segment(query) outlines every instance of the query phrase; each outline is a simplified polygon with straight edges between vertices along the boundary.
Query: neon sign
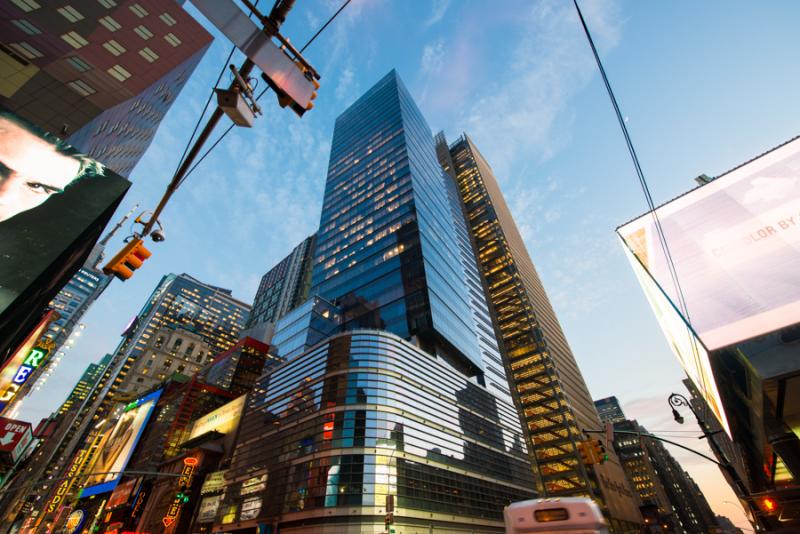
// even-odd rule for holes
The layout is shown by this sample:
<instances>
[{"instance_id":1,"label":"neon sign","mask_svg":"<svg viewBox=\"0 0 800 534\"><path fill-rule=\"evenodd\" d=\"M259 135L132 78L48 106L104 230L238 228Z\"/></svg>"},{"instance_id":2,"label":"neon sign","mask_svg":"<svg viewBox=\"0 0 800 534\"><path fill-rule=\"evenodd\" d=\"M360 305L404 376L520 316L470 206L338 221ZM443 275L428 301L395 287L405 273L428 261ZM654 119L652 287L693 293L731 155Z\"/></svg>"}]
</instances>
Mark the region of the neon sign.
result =
<instances>
[{"instance_id":1,"label":"neon sign","mask_svg":"<svg viewBox=\"0 0 800 534\"><path fill-rule=\"evenodd\" d=\"M183 467L181 472L181 476L178 481L178 492L169 507L166 514L162 519L164 526L168 528L176 522L181 511L183 505L189 501L188 488L190 487L194 471L199 462L198 458L194 457L186 457L183 461ZM187 493L184 493L183 489L187 489Z\"/></svg>"}]
</instances>

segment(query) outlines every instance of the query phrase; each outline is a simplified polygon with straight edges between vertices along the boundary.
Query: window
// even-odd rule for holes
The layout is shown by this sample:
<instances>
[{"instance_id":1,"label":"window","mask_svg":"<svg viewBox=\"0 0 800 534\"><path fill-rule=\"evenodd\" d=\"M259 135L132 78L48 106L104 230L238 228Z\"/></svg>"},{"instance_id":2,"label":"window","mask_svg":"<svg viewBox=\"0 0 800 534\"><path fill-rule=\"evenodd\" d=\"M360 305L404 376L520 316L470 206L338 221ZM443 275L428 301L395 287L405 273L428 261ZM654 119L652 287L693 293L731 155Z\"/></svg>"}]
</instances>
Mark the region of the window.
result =
<instances>
[{"instance_id":1,"label":"window","mask_svg":"<svg viewBox=\"0 0 800 534\"><path fill-rule=\"evenodd\" d=\"M127 50L115 40L112 39L103 44L104 48L106 48L109 52L115 56L119 56Z\"/></svg>"},{"instance_id":2,"label":"window","mask_svg":"<svg viewBox=\"0 0 800 534\"><path fill-rule=\"evenodd\" d=\"M164 336L158 336L155 343L155 348L160 348L163 344L164 340Z\"/></svg>"},{"instance_id":3,"label":"window","mask_svg":"<svg viewBox=\"0 0 800 534\"><path fill-rule=\"evenodd\" d=\"M9 43L8 46L18 53L24 57L28 59L33 59L38 58L44 56L39 50L35 48L31 45L25 42L20 42L18 43Z\"/></svg>"},{"instance_id":4,"label":"window","mask_svg":"<svg viewBox=\"0 0 800 534\"><path fill-rule=\"evenodd\" d=\"M106 70L109 74L121 82L126 80L131 77L131 73L118 64Z\"/></svg>"},{"instance_id":5,"label":"window","mask_svg":"<svg viewBox=\"0 0 800 534\"><path fill-rule=\"evenodd\" d=\"M88 96L92 94L96 93L96 90L81 80L77 80L66 83L69 87L82 96Z\"/></svg>"},{"instance_id":6,"label":"window","mask_svg":"<svg viewBox=\"0 0 800 534\"><path fill-rule=\"evenodd\" d=\"M153 33L147 28L143 25L141 25L134 28L134 32L142 38L142 39L147 40L153 37Z\"/></svg>"},{"instance_id":7,"label":"window","mask_svg":"<svg viewBox=\"0 0 800 534\"><path fill-rule=\"evenodd\" d=\"M77 70L80 72L84 72L90 70L92 67L81 58L77 56L70 56L66 61Z\"/></svg>"},{"instance_id":8,"label":"window","mask_svg":"<svg viewBox=\"0 0 800 534\"><path fill-rule=\"evenodd\" d=\"M29 35L36 35L42 33L39 29L26 19L17 19L12 21L12 23L24 32Z\"/></svg>"},{"instance_id":9,"label":"window","mask_svg":"<svg viewBox=\"0 0 800 534\"><path fill-rule=\"evenodd\" d=\"M112 32L119 30L121 26L116 20L109 16L105 16L101 18L100 17L99 21L105 28Z\"/></svg>"},{"instance_id":10,"label":"window","mask_svg":"<svg viewBox=\"0 0 800 534\"><path fill-rule=\"evenodd\" d=\"M175 25L177 21L169 14L167 13L162 13L159 18L168 26L172 26Z\"/></svg>"},{"instance_id":11,"label":"window","mask_svg":"<svg viewBox=\"0 0 800 534\"><path fill-rule=\"evenodd\" d=\"M129 5L129 9L140 18L143 18L148 15L148 12L141 6L137 3L134 4L130 6Z\"/></svg>"},{"instance_id":12,"label":"window","mask_svg":"<svg viewBox=\"0 0 800 534\"><path fill-rule=\"evenodd\" d=\"M168 34L164 36L164 38L168 43L174 47L176 47L181 44L181 40L176 36L172 33L168 33Z\"/></svg>"},{"instance_id":13,"label":"window","mask_svg":"<svg viewBox=\"0 0 800 534\"><path fill-rule=\"evenodd\" d=\"M115 0L98 0L99 4L106 8L111 8L116 6L116 4Z\"/></svg>"},{"instance_id":14,"label":"window","mask_svg":"<svg viewBox=\"0 0 800 534\"><path fill-rule=\"evenodd\" d=\"M29 12L42 7L34 0L11 0L13 4L14 4L19 8L25 12Z\"/></svg>"},{"instance_id":15,"label":"window","mask_svg":"<svg viewBox=\"0 0 800 534\"><path fill-rule=\"evenodd\" d=\"M177 350L181 347L183 340L184 339L179 338L177 339L176 339L173 345L173 350Z\"/></svg>"},{"instance_id":16,"label":"window","mask_svg":"<svg viewBox=\"0 0 800 534\"><path fill-rule=\"evenodd\" d=\"M145 48L139 51L139 55L151 63L157 60L159 56L149 48L145 46Z\"/></svg>"},{"instance_id":17,"label":"window","mask_svg":"<svg viewBox=\"0 0 800 534\"><path fill-rule=\"evenodd\" d=\"M71 5L67 5L56 10L70 22L76 22L80 20L84 19L84 16L73 7Z\"/></svg>"},{"instance_id":18,"label":"window","mask_svg":"<svg viewBox=\"0 0 800 534\"><path fill-rule=\"evenodd\" d=\"M195 343L190 343L186 350L185 351L185 355L187 356L191 356L195 348Z\"/></svg>"},{"instance_id":19,"label":"window","mask_svg":"<svg viewBox=\"0 0 800 534\"><path fill-rule=\"evenodd\" d=\"M64 40L74 48L78 49L88 44L88 41L75 31L71 31L67 33L60 36Z\"/></svg>"}]
</instances>

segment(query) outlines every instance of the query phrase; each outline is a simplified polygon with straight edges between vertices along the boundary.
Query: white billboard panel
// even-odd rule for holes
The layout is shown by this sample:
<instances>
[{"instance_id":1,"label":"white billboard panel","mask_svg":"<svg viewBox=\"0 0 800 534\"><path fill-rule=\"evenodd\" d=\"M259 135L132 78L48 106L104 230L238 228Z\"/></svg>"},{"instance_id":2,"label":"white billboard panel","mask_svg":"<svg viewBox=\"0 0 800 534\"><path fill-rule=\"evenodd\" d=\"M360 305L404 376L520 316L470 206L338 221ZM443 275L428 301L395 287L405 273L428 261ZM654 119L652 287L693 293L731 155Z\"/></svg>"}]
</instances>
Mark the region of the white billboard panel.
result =
<instances>
[{"instance_id":1,"label":"white billboard panel","mask_svg":"<svg viewBox=\"0 0 800 534\"><path fill-rule=\"evenodd\" d=\"M684 316L708 350L714 350L800 322L800 228L800 138L797 138L656 209L680 283L686 305ZM648 213L620 227L617 232L673 303L679 302L657 234L653 214Z\"/></svg>"}]
</instances>

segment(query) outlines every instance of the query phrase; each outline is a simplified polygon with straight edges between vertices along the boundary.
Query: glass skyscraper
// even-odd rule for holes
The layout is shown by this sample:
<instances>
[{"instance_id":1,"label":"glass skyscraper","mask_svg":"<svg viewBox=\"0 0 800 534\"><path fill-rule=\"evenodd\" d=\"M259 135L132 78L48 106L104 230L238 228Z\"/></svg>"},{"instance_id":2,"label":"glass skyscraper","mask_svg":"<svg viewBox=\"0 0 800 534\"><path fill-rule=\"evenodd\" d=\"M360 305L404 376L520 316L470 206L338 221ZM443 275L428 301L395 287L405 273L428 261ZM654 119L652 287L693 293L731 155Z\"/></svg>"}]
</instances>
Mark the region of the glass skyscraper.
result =
<instances>
[{"instance_id":1,"label":"glass skyscraper","mask_svg":"<svg viewBox=\"0 0 800 534\"><path fill-rule=\"evenodd\" d=\"M234 531L261 525L277 525L281 532L322 533L336 524L337 532L384 532L386 519L401 532L503 532L502 509L508 503L536 496L535 484L518 417L510 396L457 190L449 183L438 164L431 130L396 73L390 72L336 120L312 279L312 305L339 330L263 376L245 411L214 530ZM310 324L311 311L300 308L286 316L274 339L295 340L294 325Z\"/></svg>"}]
</instances>

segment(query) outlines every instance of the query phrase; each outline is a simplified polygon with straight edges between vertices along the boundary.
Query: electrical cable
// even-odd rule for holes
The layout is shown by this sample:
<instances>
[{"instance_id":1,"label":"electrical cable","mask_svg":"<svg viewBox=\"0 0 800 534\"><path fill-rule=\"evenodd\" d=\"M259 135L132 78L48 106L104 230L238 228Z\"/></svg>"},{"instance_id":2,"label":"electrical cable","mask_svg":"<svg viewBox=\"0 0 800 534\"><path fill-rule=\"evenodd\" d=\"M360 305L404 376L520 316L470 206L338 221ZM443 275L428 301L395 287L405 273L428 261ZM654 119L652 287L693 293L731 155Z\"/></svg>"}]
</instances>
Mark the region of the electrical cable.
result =
<instances>
[{"instance_id":1,"label":"electrical cable","mask_svg":"<svg viewBox=\"0 0 800 534\"><path fill-rule=\"evenodd\" d=\"M235 125L231 124L213 144L203 154L196 163L194 163L177 185L176 188L181 186L187 178L234 127ZM304 52L314 41L336 18L352 0L346 0L340 7L320 28L308 41L300 50L300 53ZM255 101L257 101L270 89L268 85L256 96Z\"/></svg>"},{"instance_id":2,"label":"electrical cable","mask_svg":"<svg viewBox=\"0 0 800 534\"><path fill-rule=\"evenodd\" d=\"M683 291L679 281L676 267L674 262L648 185L616 98L607 76L588 27L578 4L576 0L572 0L577 12L583 29L591 48L605 87L611 101L637 174L638 179L650 211L653 217L654 223L662 251L666 260L671 279L677 295L678 303L687 323L687 334L690 339L694 358L704 390L708 390L695 337L691 328L691 322Z\"/></svg>"}]
</instances>

